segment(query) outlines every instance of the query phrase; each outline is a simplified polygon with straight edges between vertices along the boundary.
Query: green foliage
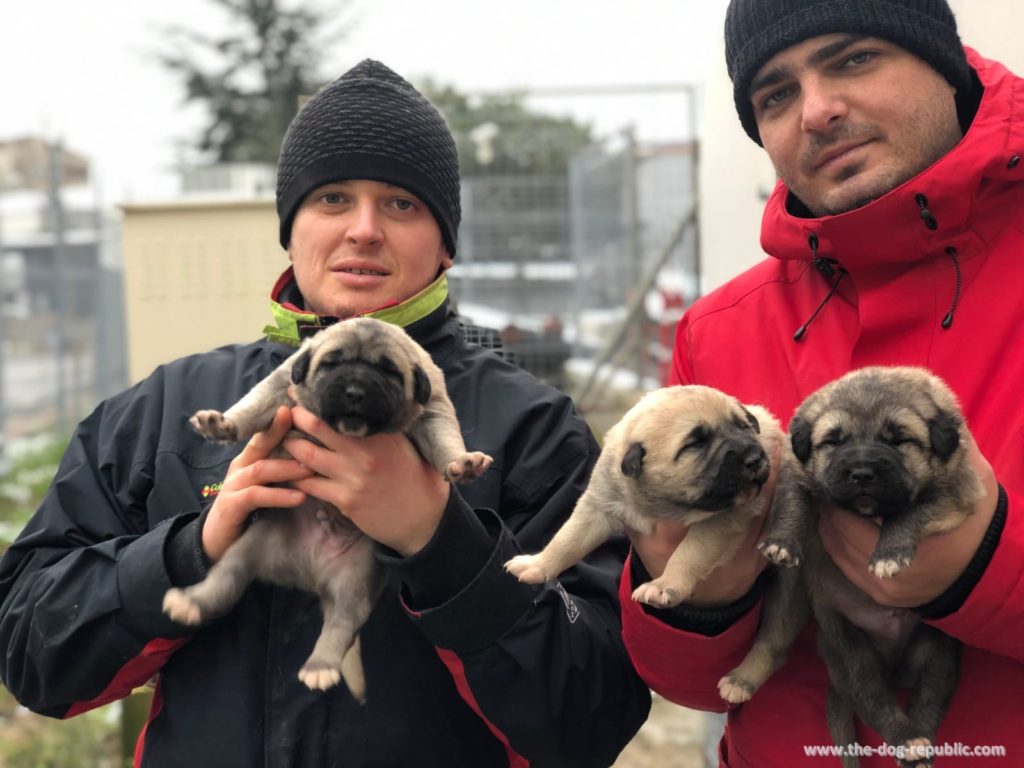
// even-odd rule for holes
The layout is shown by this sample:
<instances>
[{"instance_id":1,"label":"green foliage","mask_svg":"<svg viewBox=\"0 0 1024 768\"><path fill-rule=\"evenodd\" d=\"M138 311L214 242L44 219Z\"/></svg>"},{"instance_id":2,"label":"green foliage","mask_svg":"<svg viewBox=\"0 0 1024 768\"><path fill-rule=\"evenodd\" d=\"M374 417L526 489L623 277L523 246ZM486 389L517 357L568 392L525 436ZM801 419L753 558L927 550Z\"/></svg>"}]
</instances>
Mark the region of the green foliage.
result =
<instances>
[{"instance_id":1,"label":"green foliage","mask_svg":"<svg viewBox=\"0 0 1024 768\"><path fill-rule=\"evenodd\" d=\"M209 118L194 146L205 160L217 162L257 162L275 164L285 131L297 111L301 97L314 93L321 82L317 70L325 51L344 38L345 30L332 23L350 0L336 0L329 11L306 5L288 8L283 0L210 0L228 13L234 32L217 38L179 26L164 29L168 37L168 51L157 55L160 61L183 80L186 102L198 102L206 107Z\"/></svg>"},{"instance_id":2,"label":"green foliage","mask_svg":"<svg viewBox=\"0 0 1024 768\"><path fill-rule=\"evenodd\" d=\"M444 114L454 134L459 151L461 172L464 177L487 174L563 175L567 172L569 161L575 154L592 143L591 127L570 119L532 111L525 106L522 94L510 93L471 98L458 92L450 85L442 86L428 79L421 85L421 90Z\"/></svg>"},{"instance_id":3,"label":"green foliage","mask_svg":"<svg viewBox=\"0 0 1024 768\"><path fill-rule=\"evenodd\" d=\"M7 720L0 720L0 731L3 735L0 745L0 765L8 768L114 768L121 763L117 720L112 716L117 714L104 707L65 721L57 721L22 712Z\"/></svg>"},{"instance_id":4,"label":"green foliage","mask_svg":"<svg viewBox=\"0 0 1024 768\"><path fill-rule=\"evenodd\" d=\"M0 553L10 543L37 508L50 485L67 444L67 439L49 435L38 440L11 458L8 473L0 478Z\"/></svg>"}]
</instances>

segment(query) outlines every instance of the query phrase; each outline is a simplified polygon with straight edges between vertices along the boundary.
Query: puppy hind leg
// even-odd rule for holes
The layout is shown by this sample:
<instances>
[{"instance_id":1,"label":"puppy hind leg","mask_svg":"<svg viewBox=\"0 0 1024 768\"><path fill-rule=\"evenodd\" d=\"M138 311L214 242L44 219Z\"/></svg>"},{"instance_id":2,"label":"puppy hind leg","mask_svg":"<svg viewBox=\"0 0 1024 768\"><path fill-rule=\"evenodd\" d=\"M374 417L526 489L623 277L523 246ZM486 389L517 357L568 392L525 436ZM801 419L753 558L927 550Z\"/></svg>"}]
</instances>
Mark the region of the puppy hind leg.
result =
<instances>
[{"instance_id":1,"label":"puppy hind leg","mask_svg":"<svg viewBox=\"0 0 1024 768\"><path fill-rule=\"evenodd\" d=\"M267 528L257 522L250 526L226 552L222 559L213 565L203 581L185 588L171 588L165 595L163 602L163 611L175 621L191 626L199 625L229 612L240 598L247 587L257 576L258 564L263 560L262 549L274 536L260 529Z\"/></svg>"},{"instance_id":2,"label":"puppy hind leg","mask_svg":"<svg viewBox=\"0 0 1024 768\"><path fill-rule=\"evenodd\" d=\"M961 644L955 639L928 625L920 624L910 639L905 657L906 672L902 680L911 691L907 714L920 733L934 742L938 730L958 681Z\"/></svg>"},{"instance_id":3,"label":"puppy hind leg","mask_svg":"<svg viewBox=\"0 0 1024 768\"><path fill-rule=\"evenodd\" d=\"M541 552L534 555L518 555L505 563L505 569L524 582L537 584L552 580L569 567L576 563L613 535L620 531L620 524L605 513L594 500L595 494L586 491L577 504L566 523L560 528Z\"/></svg>"},{"instance_id":4,"label":"puppy hind leg","mask_svg":"<svg viewBox=\"0 0 1024 768\"><path fill-rule=\"evenodd\" d=\"M327 690L343 679L354 697L361 703L365 702L366 686L360 651L351 652L358 638L358 633L370 615L384 584L384 571L372 561L372 550L367 549L361 560L336 573L320 590L324 621L322 630L310 655L297 675L311 690Z\"/></svg>"},{"instance_id":5,"label":"puppy hind leg","mask_svg":"<svg viewBox=\"0 0 1024 768\"><path fill-rule=\"evenodd\" d=\"M928 746L930 742L913 723L900 706L894 692L888 683L884 661L867 636L838 613L827 609L817 611L819 649L828 670L831 684L851 702L854 712L861 720L879 733L888 744L908 751ZM925 768L932 763L907 760L901 764Z\"/></svg>"},{"instance_id":6,"label":"puppy hind leg","mask_svg":"<svg viewBox=\"0 0 1024 768\"><path fill-rule=\"evenodd\" d=\"M723 699L735 705L749 700L771 675L784 664L790 647L806 624L809 614L809 602L800 582L800 572L792 569L778 569L766 588L761 615L761 622L752 647L742 662L719 681L718 688Z\"/></svg>"},{"instance_id":7,"label":"puppy hind leg","mask_svg":"<svg viewBox=\"0 0 1024 768\"><path fill-rule=\"evenodd\" d=\"M855 714L851 702L837 691L834 686L829 685L826 702L826 719L828 728L834 744L839 747L847 748L848 752L840 757L842 768L859 768L859 760L857 756L849 751L856 741Z\"/></svg>"}]
</instances>

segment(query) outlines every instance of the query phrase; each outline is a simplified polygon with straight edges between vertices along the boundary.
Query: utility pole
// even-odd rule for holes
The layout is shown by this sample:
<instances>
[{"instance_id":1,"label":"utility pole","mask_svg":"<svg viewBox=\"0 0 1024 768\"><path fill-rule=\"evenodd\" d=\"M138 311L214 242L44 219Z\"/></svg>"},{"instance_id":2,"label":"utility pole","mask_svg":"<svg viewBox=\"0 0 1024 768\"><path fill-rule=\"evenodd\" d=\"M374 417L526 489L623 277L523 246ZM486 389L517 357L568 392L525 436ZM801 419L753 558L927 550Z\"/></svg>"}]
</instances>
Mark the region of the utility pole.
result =
<instances>
[{"instance_id":1,"label":"utility pole","mask_svg":"<svg viewBox=\"0 0 1024 768\"><path fill-rule=\"evenodd\" d=\"M65 364L67 353L67 328L69 304L68 295L68 272L69 268L65 238L66 232L66 219L61 195L62 177L62 142L58 139L52 143L50 148L49 181L50 204L54 230L54 242L53 251L54 257L56 312L55 345L56 367L56 404L59 430L62 435L68 432L70 425L68 409L68 397Z\"/></svg>"}]
</instances>

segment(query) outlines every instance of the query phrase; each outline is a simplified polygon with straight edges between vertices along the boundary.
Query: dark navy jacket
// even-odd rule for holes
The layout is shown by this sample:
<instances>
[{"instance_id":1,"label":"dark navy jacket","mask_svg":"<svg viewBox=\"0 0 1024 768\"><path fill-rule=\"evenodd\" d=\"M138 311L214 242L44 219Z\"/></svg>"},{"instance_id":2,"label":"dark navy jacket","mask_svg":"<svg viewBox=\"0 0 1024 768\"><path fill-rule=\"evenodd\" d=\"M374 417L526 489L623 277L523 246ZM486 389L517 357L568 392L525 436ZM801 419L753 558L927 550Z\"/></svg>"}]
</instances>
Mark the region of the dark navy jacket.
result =
<instances>
[{"instance_id":1,"label":"dark navy jacket","mask_svg":"<svg viewBox=\"0 0 1024 768\"><path fill-rule=\"evenodd\" d=\"M587 480L599 449L569 399L491 353L465 342L447 303L407 328L443 369L469 448L492 454L495 465L481 478L455 491L439 532L423 552L405 560L390 557L392 580L361 634L369 701L357 705L342 684L327 692L309 692L296 676L321 627L318 601L309 594L260 583L251 587L231 615L195 632L174 624L161 611L163 593L181 578L181 543L198 539L190 532L240 446L209 445L187 428L186 417L200 408L226 409L294 350L269 340L227 347L167 364L131 389L103 403L79 425L41 508L0 562L0 677L21 703L48 716L68 717L125 695L158 672L152 717L140 741L137 763L149 767L403 766L608 766L644 721L650 696L632 668L621 641L615 582L626 550L623 542L611 544L542 589L518 583L501 566L513 553L540 549L568 516ZM488 529L487 546L475 550L462 529L480 519ZM198 551L187 583L201 579L204 566Z\"/></svg>"}]
</instances>

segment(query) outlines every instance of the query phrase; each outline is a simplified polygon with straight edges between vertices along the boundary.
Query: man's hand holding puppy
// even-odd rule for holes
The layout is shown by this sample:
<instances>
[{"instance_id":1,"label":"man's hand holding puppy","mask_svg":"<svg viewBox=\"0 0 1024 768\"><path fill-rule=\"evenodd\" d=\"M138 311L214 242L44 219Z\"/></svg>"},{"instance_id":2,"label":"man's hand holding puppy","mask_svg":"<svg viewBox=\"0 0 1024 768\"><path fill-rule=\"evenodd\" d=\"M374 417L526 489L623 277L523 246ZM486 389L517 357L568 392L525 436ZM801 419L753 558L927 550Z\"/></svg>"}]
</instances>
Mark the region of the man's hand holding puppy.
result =
<instances>
[{"instance_id":1,"label":"man's hand holding puppy","mask_svg":"<svg viewBox=\"0 0 1024 768\"><path fill-rule=\"evenodd\" d=\"M219 561L231 544L240 536L249 517L255 510L263 508L289 508L299 505L305 498L305 494L293 488L276 486L276 484L294 482L313 477L314 472L291 459L271 457L291 428L293 419L289 408L281 407L277 411L270 426L252 437L243 450L231 463L221 489L203 524L202 543L204 553L213 562Z\"/></svg>"},{"instance_id":2,"label":"man's hand holding puppy","mask_svg":"<svg viewBox=\"0 0 1024 768\"><path fill-rule=\"evenodd\" d=\"M284 448L303 465L317 474L294 481L295 488L335 506L368 536L406 556L412 555L428 543L438 526L449 498L449 485L437 470L423 459L404 434L381 434L368 437L351 437L340 434L300 405L292 410L295 427L321 441L323 448L300 438L285 439Z\"/></svg>"}]
</instances>

